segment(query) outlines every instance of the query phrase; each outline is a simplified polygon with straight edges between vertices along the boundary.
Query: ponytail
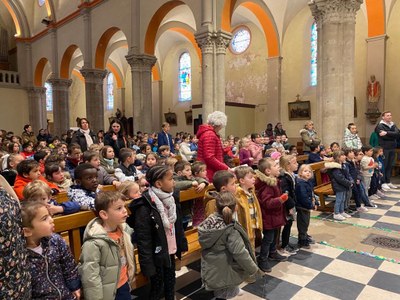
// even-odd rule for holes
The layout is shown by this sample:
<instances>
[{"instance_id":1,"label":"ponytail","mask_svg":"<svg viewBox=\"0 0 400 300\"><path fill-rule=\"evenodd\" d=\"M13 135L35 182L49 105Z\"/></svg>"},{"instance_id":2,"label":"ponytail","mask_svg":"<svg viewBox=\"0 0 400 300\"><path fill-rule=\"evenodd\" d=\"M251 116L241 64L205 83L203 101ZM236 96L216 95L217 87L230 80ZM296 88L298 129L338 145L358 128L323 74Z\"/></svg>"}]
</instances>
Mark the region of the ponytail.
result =
<instances>
[{"instance_id":1,"label":"ponytail","mask_svg":"<svg viewBox=\"0 0 400 300\"><path fill-rule=\"evenodd\" d=\"M233 214L235 210L236 206L236 199L234 195L230 192L220 192L216 197L216 204L218 213L222 216L225 223L225 224L229 224L232 223L233 218Z\"/></svg>"}]
</instances>

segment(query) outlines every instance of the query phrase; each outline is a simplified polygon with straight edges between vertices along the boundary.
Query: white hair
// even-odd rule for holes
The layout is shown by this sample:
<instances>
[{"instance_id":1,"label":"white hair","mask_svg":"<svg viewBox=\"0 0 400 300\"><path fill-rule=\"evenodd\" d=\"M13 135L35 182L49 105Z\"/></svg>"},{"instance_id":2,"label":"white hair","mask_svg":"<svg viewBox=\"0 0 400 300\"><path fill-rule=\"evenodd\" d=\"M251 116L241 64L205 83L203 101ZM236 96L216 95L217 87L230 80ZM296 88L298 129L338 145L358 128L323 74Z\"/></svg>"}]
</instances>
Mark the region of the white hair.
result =
<instances>
[{"instance_id":1,"label":"white hair","mask_svg":"<svg viewBox=\"0 0 400 300\"><path fill-rule=\"evenodd\" d=\"M227 118L226 114L220 111L216 111L208 115L207 119L207 123L210 125L215 126L220 126L225 127L227 124Z\"/></svg>"}]
</instances>

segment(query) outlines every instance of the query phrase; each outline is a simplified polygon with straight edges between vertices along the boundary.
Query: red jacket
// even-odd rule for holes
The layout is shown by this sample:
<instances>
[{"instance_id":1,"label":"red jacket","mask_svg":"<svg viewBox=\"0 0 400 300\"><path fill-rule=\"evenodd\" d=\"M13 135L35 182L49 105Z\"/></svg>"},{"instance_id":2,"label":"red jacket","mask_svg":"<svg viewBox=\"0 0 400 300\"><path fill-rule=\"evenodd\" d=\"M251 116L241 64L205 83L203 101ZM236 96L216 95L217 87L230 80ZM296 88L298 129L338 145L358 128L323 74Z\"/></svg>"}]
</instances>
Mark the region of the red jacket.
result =
<instances>
[{"instance_id":1,"label":"red jacket","mask_svg":"<svg viewBox=\"0 0 400 300\"><path fill-rule=\"evenodd\" d=\"M200 125L197 134L197 138L199 139L198 144L197 159L205 163L207 167L207 177L210 183L212 182L213 176L216 171L221 170L227 170L228 166L223 162L223 149L222 144L220 138L217 134L212 126L207 124Z\"/></svg>"},{"instance_id":2,"label":"red jacket","mask_svg":"<svg viewBox=\"0 0 400 300\"><path fill-rule=\"evenodd\" d=\"M286 223L286 216L285 207L280 198L282 194L280 187L279 180L274 177L269 177L257 170L256 173L257 177L255 185L256 194L261 208L262 214L263 226L263 230L275 229L285 225Z\"/></svg>"},{"instance_id":3,"label":"red jacket","mask_svg":"<svg viewBox=\"0 0 400 300\"><path fill-rule=\"evenodd\" d=\"M32 180L28 178L18 175L17 174L16 179L14 185L14 190L16 193L19 199L19 200L23 200L23 190L28 183L32 182ZM59 188L54 184L49 182L42 176L40 176L39 179L40 180L46 183L51 189L55 189L59 191Z\"/></svg>"}]
</instances>

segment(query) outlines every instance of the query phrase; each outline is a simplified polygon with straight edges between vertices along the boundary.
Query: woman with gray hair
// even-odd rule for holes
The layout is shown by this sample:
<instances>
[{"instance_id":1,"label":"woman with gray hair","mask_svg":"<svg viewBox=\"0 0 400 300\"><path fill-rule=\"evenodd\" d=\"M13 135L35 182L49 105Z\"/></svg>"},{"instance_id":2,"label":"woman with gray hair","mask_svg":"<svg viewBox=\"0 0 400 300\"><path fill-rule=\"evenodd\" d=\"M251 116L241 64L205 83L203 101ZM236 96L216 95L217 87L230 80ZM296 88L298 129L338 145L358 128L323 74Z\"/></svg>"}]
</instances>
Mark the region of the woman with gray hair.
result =
<instances>
[{"instance_id":1,"label":"woman with gray hair","mask_svg":"<svg viewBox=\"0 0 400 300\"><path fill-rule=\"evenodd\" d=\"M304 154L306 154L310 153L310 146L317 146L321 143L321 139L318 137L316 132L314 128L314 122L310 120L311 121L306 121L304 128L300 130L300 134L303 142L303 150Z\"/></svg>"},{"instance_id":2,"label":"woman with gray hair","mask_svg":"<svg viewBox=\"0 0 400 300\"><path fill-rule=\"evenodd\" d=\"M223 170L232 170L223 162L223 148L218 132L227 125L227 117L224 113L219 111L216 111L207 116L207 124L201 124L197 133L198 142L198 146L197 159L205 163L207 167L207 177L210 182L212 182L213 176L216 171Z\"/></svg>"}]
</instances>

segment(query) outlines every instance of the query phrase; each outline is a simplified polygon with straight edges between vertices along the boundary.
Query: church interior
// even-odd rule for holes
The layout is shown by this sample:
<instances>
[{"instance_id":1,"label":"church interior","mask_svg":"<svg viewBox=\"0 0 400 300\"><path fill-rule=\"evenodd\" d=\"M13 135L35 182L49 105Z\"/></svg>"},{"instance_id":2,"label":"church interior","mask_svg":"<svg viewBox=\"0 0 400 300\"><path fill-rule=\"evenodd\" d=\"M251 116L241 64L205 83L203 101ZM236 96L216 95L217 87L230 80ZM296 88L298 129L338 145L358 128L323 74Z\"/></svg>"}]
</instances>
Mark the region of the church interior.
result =
<instances>
[{"instance_id":1,"label":"church interior","mask_svg":"<svg viewBox=\"0 0 400 300\"><path fill-rule=\"evenodd\" d=\"M50 132L60 135L68 129L77 127L76 119L86 117L94 131L108 130L110 118L120 113L132 122L131 132L158 132L163 122L170 121L172 135L181 132L195 133L196 126L205 121L208 114L216 110L226 112L228 123L223 134L242 137L248 134L264 132L268 123L282 123L291 144L301 141L299 132L307 120L312 120L323 144L342 142L344 130L348 123L356 123L362 142L367 143L383 111L391 111L395 124L400 122L400 85L397 81L400 62L400 1L391 0L69 0L0 0L0 129L21 133L25 124L30 124L36 133L42 128L49 127ZM400 188L389 191L385 197L376 201L377 209L339 223L334 221L330 212L312 211L310 233L316 241L311 247L273 266L272 272L252 283L241 284L244 294L234 299L397 299L400 294ZM212 299L214 295L202 288L200 274L200 256L193 262L180 268L176 287L176 299ZM133 299L143 299L147 286L133 290ZM293 241L298 234L294 226L292 230ZM389 238L379 244L379 237ZM392 182L400 183L395 176Z\"/></svg>"}]
</instances>

